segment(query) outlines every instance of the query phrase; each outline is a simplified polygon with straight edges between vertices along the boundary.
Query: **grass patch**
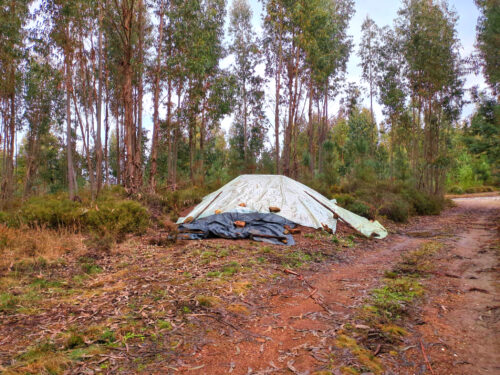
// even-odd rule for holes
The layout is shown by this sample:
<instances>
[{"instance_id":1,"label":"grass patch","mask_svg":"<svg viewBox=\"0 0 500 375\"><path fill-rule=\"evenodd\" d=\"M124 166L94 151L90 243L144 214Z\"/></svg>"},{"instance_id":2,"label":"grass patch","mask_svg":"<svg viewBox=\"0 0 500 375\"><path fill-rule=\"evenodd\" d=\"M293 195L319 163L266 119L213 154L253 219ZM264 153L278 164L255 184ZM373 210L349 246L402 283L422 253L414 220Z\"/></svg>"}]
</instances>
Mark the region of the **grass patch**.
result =
<instances>
[{"instance_id":1,"label":"grass patch","mask_svg":"<svg viewBox=\"0 0 500 375\"><path fill-rule=\"evenodd\" d=\"M402 277L394 279L386 279L385 285L382 287L372 291L372 296L369 303L376 308L379 315L384 319L390 321L398 318L407 311L408 306L415 298L423 295L423 289L420 283L408 277Z\"/></svg>"},{"instance_id":2,"label":"grass patch","mask_svg":"<svg viewBox=\"0 0 500 375\"><path fill-rule=\"evenodd\" d=\"M103 270L99 265L95 264L95 260L91 258L83 256L85 257L79 257L78 261L80 265L82 272L83 272L88 275L92 275L97 274L102 272Z\"/></svg>"},{"instance_id":3,"label":"grass patch","mask_svg":"<svg viewBox=\"0 0 500 375\"><path fill-rule=\"evenodd\" d=\"M380 374L383 372L383 368L381 362L374 356L372 352L358 345L357 341L353 338L346 335L338 335L336 342L336 346L348 349L356 358L359 363L360 369L364 372L371 372L375 374Z\"/></svg>"},{"instance_id":4,"label":"grass patch","mask_svg":"<svg viewBox=\"0 0 500 375\"><path fill-rule=\"evenodd\" d=\"M61 265L57 262L65 253L81 253L86 249L81 240L81 236L65 229L58 230L23 227L19 228L11 228L0 224L0 249L2 256L0 259L0 272L10 269L16 272L31 272L38 271L44 268Z\"/></svg>"},{"instance_id":5,"label":"grass patch","mask_svg":"<svg viewBox=\"0 0 500 375\"><path fill-rule=\"evenodd\" d=\"M217 278L221 276L223 274L219 271L210 271L206 273L206 276L209 278Z\"/></svg>"},{"instance_id":6,"label":"grass patch","mask_svg":"<svg viewBox=\"0 0 500 375\"><path fill-rule=\"evenodd\" d=\"M245 315L250 315L250 310L245 306L241 304L230 304L226 309L231 312L238 314Z\"/></svg>"},{"instance_id":7,"label":"grass patch","mask_svg":"<svg viewBox=\"0 0 500 375\"><path fill-rule=\"evenodd\" d=\"M88 358L91 358L98 354L104 353L104 348L98 345L89 345L91 346L81 348L77 348L73 350L69 351L68 356L72 361L82 361Z\"/></svg>"},{"instance_id":8,"label":"grass patch","mask_svg":"<svg viewBox=\"0 0 500 375\"><path fill-rule=\"evenodd\" d=\"M35 278L30 284L30 288L37 290L57 289L61 289L63 287L63 283L59 281L53 281L42 278Z\"/></svg>"},{"instance_id":9,"label":"grass patch","mask_svg":"<svg viewBox=\"0 0 500 375\"><path fill-rule=\"evenodd\" d=\"M323 259L323 254L320 252L313 252L311 253L300 250L296 250L285 254L281 256L281 262L284 267L289 268L301 268L304 264L312 262L321 262Z\"/></svg>"},{"instance_id":10,"label":"grass patch","mask_svg":"<svg viewBox=\"0 0 500 375\"><path fill-rule=\"evenodd\" d=\"M70 362L70 359L62 352L58 351L54 343L50 341L45 341L29 347L27 351L19 355L17 359L19 362L14 364L11 368L7 370L3 373L7 375L20 374L61 374L66 369Z\"/></svg>"},{"instance_id":11,"label":"grass patch","mask_svg":"<svg viewBox=\"0 0 500 375\"><path fill-rule=\"evenodd\" d=\"M19 302L19 297L15 296L10 293L0 293L0 312L10 312L16 309L17 306Z\"/></svg>"},{"instance_id":12,"label":"grass patch","mask_svg":"<svg viewBox=\"0 0 500 375\"><path fill-rule=\"evenodd\" d=\"M220 298L213 296L198 295L197 297L196 295L196 300L200 306L207 307L214 307L220 304L221 302Z\"/></svg>"},{"instance_id":13,"label":"grass patch","mask_svg":"<svg viewBox=\"0 0 500 375\"><path fill-rule=\"evenodd\" d=\"M433 270L434 265L432 259L436 252L440 250L443 245L437 242L427 242L417 249L402 255L402 261L397 264L392 271L393 274L398 275L408 275L418 277L424 276Z\"/></svg>"},{"instance_id":14,"label":"grass patch","mask_svg":"<svg viewBox=\"0 0 500 375\"><path fill-rule=\"evenodd\" d=\"M221 268L221 274L225 276L229 276L229 277L233 276L237 273L238 273L240 269L240 265L238 262L234 261L230 262Z\"/></svg>"},{"instance_id":15,"label":"grass patch","mask_svg":"<svg viewBox=\"0 0 500 375\"><path fill-rule=\"evenodd\" d=\"M68 349L72 349L83 346L85 345L84 338L82 335L76 332L70 332L65 342L65 348Z\"/></svg>"},{"instance_id":16,"label":"grass patch","mask_svg":"<svg viewBox=\"0 0 500 375\"><path fill-rule=\"evenodd\" d=\"M158 329L163 330L167 330L169 331L173 329L172 323L170 321L162 320L158 320L156 326L157 324Z\"/></svg>"},{"instance_id":17,"label":"grass patch","mask_svg":"<svg viewBox=\"0 0 500 375\"><path fill-rule=\"evenodd\" d=\"M252 284L248 281L242 281L238 282L234 282L232 285L233 292L238 295L243 295L249 291L252 288Z\"/></svg>"}]
</instances>

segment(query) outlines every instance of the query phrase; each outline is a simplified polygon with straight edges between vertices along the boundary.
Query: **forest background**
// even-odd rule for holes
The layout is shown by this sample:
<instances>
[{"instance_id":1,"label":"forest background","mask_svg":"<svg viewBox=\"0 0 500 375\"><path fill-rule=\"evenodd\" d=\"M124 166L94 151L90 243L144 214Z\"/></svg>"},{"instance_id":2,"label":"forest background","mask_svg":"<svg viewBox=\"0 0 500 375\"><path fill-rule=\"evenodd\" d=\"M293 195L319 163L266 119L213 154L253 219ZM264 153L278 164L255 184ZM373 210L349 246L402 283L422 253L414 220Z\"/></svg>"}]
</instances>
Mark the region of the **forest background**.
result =
<instances>
[{"instance_id":1,"label":"forest background","mask_svg":"<svg viewBox=\"0 0 500 375\"><path fill-rule=\"evenodd\" d=\"M359 4L351 0L264 0L260 2L212 0L39 0L6 0L0 4L0 165L2 221L9 224L30 223L58 225L83 221L67 214L81 205L92 207L97 200L113 204L149 206L175 220L182 208L199 201L200 197L242 173L282 174L298 179L357 213L371 218L381 215L404 222L410 214L438 213L444 205L443 194L493 190L500 182L499 32L500 12L498 0L475 0L478 13L475 49L464 54L457 32L458 15L447 1L425 0L402 0L392 26L379 26L367 15L355 41L348 28ZM362 80L349 83L348 61L357 56ZM472 74L484 78L485 85L471 86L464 83ZM252 11L261 9L261 23L256 27Z\"/></svg>"}]
</instances>

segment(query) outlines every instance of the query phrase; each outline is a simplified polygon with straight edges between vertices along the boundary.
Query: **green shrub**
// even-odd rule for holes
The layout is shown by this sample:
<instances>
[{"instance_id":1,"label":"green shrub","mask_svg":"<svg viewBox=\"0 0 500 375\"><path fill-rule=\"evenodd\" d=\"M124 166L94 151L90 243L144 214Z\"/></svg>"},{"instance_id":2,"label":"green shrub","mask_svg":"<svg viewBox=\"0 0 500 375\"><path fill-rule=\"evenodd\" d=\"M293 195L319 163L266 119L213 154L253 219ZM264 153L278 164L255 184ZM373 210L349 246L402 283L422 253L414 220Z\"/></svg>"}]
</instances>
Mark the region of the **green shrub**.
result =
<instances>
[{"instance_id":1,"label":"green shrub","mask_svg":"<svg viewBox=\"0 0 500 375\"><path fill-rule=\"evenodd\" d=\"M357 199L353 196L349 194L336 194L338 195L334 195L333 198L336 199L338 205L345 208L347 206L355 202L356 200Z\"/></svg>"},{"instance_id":2,"label":"green shrub","mask_svg":"<svg viewBox=\"0 0 500 375\"><path fill-rule=\"evenodd\" d=\"M334 196L337 201L338 205L356 214L364 217L370 219L374 219L375 215L374 208L362 201L357 199L351 195L347 194L339 194Z\"/></svg>"},{"instance_id":3,"label":"green shrub","mask_svg":"<svg viewBox=\"0 0 500 375\"><path fill-rule=\"evenodd\" d=\"M441 212L444 207L444 200L440 197L438 197L412 189L410 190L406 190L402 192L403 197L412 204L414 213L421 215L437 215Z\"/></svg>"},{"instance_id":4,"label":"green shrub","mask_svg":"<svg viewBox=\"0 0 500 375\"><path fill-rule=\"evenodd\" d=\"M85 216L85 223L88 229L102 235L109 233L118 236L122 236L127 233L134 233L139 234L144 233L149 223L149 216L147 210L138 202L127 200L120 200L118 201L106 201L97 204L97 208L88 211Z\"/></svg>"},{"instance_id":5,"label":"green shrub","mask_svg":"<svg viewBox=\"0 0 500 375\"><path fill-rule=\"evenodd\" d=\"M356 214L372 220L376 217L375 216L373 210L370 206L360 201L357 201L347 207L352 212Z\"/></svg>"},{"instance_id":6,"label":"green shrub","mask_svg":"<svg viewBox=\"0 0 500 375\"><path fill-rule=\"evenodd\" d=\"M4 211L0 211L0 223L13 228L19 227L20 223L20 219L17 214L9 212Z\"/></svg>"},{"instance_id":7,"label":"green shrub","mask_svg":"<svg viewBox=\"0 0 500 375\"><path fill-rule=\"evenodd\" d=\"M410 207L409 203L399 198L385 204L379 209L379 213L396 222L406 222L408 219L410 211Z\"/></svg>"},{"instance_id":8,"label":"green shrub","mask_svg":"<svg viewBox=\"0 0 500 375\"><path fill-rule=\"evenodd\" d=\"M465 193L471 194L474 193L491 192L495 190L490 186L476 186L474 187L470 187L466 189L465 188Z\"/></svg>"},{"instance_id":9,"label":"green shrub","mask_svg":"<svg viewBox=\"0 0 500 375\"><path fill-rule=\"evenodd\" d=\"M45 226L51 228L70 227L75 228L80 227L82 218L83 211L80 204L67 199L53 196L45 196L32 198L22 206L20 213L21 218L24 223L30 226Z\"/></svg>"},{"instance_id":10,"label":"green shrub","mask_svg":"<svg viewBox=\"0 0 500 375\"><path fill-rule=\"evenodd\" d=\"M448 192L452 194L463 194L464 192L464 191L460 186L456 185L448 189Z\"/></svg>"},{"instance_id":11,"label":"green shrub","mask_svg":"<svg viewBox=\"0 0 500 375\"><path fill-rule=\"evenodd\" d=\"M208 194L207 190L195 186L188 188L169 193L167 197L170 203L170 206L174 209L181 209L200 203L203 197Z\"/></svg>"}]
</instances>

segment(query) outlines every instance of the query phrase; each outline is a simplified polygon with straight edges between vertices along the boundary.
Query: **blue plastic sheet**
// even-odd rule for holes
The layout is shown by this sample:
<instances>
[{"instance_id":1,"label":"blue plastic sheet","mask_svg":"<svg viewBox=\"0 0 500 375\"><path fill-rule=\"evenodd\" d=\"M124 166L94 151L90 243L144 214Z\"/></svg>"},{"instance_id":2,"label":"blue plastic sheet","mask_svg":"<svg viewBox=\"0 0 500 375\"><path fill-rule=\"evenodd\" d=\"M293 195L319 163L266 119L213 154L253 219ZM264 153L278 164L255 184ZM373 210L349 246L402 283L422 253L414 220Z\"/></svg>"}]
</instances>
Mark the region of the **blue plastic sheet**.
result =
<instances>
[{"instance_id":1,"label":"blue plastic sheet","mask_svg":"<svg viewBox=\"0 0 500 375\"><path fill-rule=\"evenodd\" d=\"M295 228L296 224L282 217L272 213L250 213L228 212L204 217L187 224L180 224L178 228L179 232L179 238L184 239L194 239L196 240L217 237L229 239L249 239L277 244L295 245L295 242L291 234L285 234L285 225L291 228ZM245 222L245 227L239 227L235 225L235 221L241 221Z\"/></svg>"}]
</instances>

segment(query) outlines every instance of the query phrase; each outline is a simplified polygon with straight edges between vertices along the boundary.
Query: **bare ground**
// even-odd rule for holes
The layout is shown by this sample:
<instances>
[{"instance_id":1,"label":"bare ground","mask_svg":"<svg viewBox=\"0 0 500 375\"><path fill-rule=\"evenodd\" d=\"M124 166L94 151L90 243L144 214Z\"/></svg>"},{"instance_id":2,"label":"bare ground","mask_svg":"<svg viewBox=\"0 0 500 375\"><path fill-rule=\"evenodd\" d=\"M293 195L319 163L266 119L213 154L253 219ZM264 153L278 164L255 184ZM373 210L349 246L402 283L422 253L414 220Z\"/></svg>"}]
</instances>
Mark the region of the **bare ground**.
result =
<instances>
[{"instance_id":1,"label":"bare ground","mask_svg":"<svg viewBox=\"0 0 500 375\"><path fill-rule=\"evenodd\" d=\"M173 374L186 371L193 374L333 374L379 373L379 374L497 374L500 370L499 332L500 302L498 284L500 198L498 196L455 199L456 206L436 216L414 218L408 225L391 226L391 233L384 241L370 241L354 237L347 231L337 237L311 232L298 236L298 245L292 248L266 246L248 241L232 242L223 240L188 242L167 247L148 246L147 239L130 239L112 254L88 260L100 272L80 274L82 260L68 254L63 265L36 270L37 273L2 275L2 292L16 294L31 292L34 278L52 281L69 280L58 287L37 289L39 297L0 312L0 371L7 373L50 373ZM359 322L359 315L374 289L383 284L385 271L391 270L401 260L401 255L417 249L427 242L442 244L441 250L435 254L431 273L421 279L426 294L409 307L407 314L396 322L407 332L394 343L370 337L370 329ZM357 339L361 348L339 344L349 325L369 333Z\"/></svg>"}]
</instances>

